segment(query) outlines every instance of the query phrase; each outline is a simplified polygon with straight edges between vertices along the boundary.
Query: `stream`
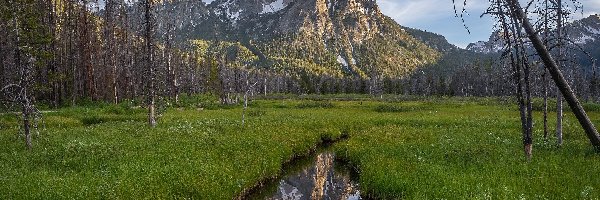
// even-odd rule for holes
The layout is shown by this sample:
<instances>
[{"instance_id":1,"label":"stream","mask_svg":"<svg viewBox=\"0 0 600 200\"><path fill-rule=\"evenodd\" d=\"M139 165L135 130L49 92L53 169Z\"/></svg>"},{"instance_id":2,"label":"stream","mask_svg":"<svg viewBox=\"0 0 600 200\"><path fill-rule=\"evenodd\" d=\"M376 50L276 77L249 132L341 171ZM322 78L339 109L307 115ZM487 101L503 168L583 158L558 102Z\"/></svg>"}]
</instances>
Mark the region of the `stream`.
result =
<instances>
[{"instance_id":1,"label":"stream","mask_svg":"<svg viewBox=\"0 0 600 200\"><path fill-rule=\"evenodd\" d=\"M280 178L272 180L256 190L248 196L248 199L270 199L298 200L321 199L344 200L357 200L361 199L358 185L353 178L351 170L344 164L335 161L335 155L329 148L324 148L304 158L295 160L285 166L283 170L283 174Z\"/></svg>"}]
</instances>

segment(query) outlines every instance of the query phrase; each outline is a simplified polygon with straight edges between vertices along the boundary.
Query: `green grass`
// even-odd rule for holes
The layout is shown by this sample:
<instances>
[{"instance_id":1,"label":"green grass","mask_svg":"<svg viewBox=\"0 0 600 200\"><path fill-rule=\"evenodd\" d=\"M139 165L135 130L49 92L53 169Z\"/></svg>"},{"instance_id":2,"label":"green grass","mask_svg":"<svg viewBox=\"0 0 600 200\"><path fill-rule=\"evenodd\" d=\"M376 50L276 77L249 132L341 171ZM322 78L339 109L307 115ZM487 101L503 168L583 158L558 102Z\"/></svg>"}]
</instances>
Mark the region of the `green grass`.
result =
<instances>
[{"instance_id":1,"label":"green grass","mask_svg":"<svg viewBox=\"0 0 600 200\"><path fill-rule=\"evenodd\" d=\"M407 112L393 112L394 118L381 116L382 120L387 118L387 123L373 126L351 135L349 140L336 145L336 154L356 167L360 174L360 182L362 193L372 197L386 199L491 199L516 199L520 198L533 199L587 199L600 197L600 179L594 176L600 172L600 156L594 152L578 123L572 115L567 115L565 122L565 145L559 149L555 147L553 140L546 142L542 139L541 120L536 121L534 153L532 162L526 162L522 148L518 115L514 108L498 106L462 105L441 103L431 105L429 111ZM597 112L589 112L597 125L600 117ZM550 122L556 115L552 113ZM537 120L542 117L536 114Z\"/></svg>"},{"instance_id":2,"label":"green grass","mask_svg":"<svg viewBox=\"0 0 600 200\"><path fill-rule=\"evenodd\" d=\"M348 139L333 145L338 157L345 160L358 171L362 193L374 197L390 199L400 198L417 199L528 198L570 199L575 198L596 198L600 196L600 156L593 151L574 117L568 114L565 121L565 145L559 149L541 139L540 116L536 115L534 158L527 164L522 153L518 113L513 105L507 104L505 100L441 98L424 101L339 101L270 99L252 102L248 111L246 127L241 126L241 106L222 108L203 97L186 97L183 108L169 109L161 116L158 127L152 129L145 124L145 110L126 104L66 108L45 114L39 133L34 133L34 149L27 152L15 116L7 113L0 116L0 199L149 199L232 199L262 181L279 174L283 164L296 156L306 155L324 140L334 140L348 134ZM591 110L590 115L595 124L600 124L600 112Z\"/></svg>"}]
</instances>

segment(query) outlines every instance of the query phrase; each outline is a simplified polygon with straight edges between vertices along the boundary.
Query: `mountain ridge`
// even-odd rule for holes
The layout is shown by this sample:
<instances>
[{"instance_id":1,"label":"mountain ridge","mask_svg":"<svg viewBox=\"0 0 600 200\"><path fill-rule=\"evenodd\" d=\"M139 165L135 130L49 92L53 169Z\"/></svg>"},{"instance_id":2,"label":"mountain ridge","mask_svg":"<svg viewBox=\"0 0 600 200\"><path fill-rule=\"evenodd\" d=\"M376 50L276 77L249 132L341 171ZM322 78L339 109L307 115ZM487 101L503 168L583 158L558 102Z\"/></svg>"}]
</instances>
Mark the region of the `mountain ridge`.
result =
<instances>
[{"instance_id":1,"label":"mountain ridge","mask_svg":"<svg viewBox=\"0 0 600 200\"><path fill-rule=\"evenodd\" d=\"M594 47L600 45L600 15L594 14L584 18L568 23L565 27L565 31L567 35L567 42L569 46L579 45L588 52L592 52L590 47ZM499 32L500 31L494 31L490 36L490 38L486 41L480 41L469 44L466 49L472 51L482 53L496 53L502 50L504 46L504 44Z\"/></svg>"},{"instance_id":2,"label":"mountain ridge","mask_svg":"<svg viewBox=\"0 0 600 200\"><path fill-rule=\"evenodd\" d=\"M407 29L382 13L374 0L266 0L262 1L250 0L232 0L192 1L185 0L167 2L158 6L158 28L160 32L168 32L169 20L180 22L173 27L174 39L184 44L190 40L197 40L238 42L261 57L254 65L265 68L291 68L283 65L293 65L293 59L311 63L322 71L337 75L366 77L376 74L393 77L401 77L420 67L434 63L441 57L440 53L421 40L414 37Z\"/></svg>"}]
</instances>

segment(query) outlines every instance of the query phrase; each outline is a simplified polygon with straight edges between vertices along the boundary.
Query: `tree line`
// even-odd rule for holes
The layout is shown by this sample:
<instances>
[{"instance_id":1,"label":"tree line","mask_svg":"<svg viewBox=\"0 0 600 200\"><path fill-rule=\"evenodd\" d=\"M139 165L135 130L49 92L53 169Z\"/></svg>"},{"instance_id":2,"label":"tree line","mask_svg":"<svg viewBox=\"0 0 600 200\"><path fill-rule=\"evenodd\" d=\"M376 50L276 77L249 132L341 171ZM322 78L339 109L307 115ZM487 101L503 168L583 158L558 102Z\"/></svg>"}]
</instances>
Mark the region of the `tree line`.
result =
<instances>
[{"instance_id":1,"label":"tree line","mask_svg":"<svg viewBox=\"0 0 600 200\"><path fill-rule=\"evenodd\" d=\"M468 96L498 96L517 95L526 126L524 130L530 130L531 122L526 120L531 112L531 98L536 97L561 96L560 87L550 87L546 63L541 59L530 59L531 50L524 47L527 34L519 32L520 28L500 27L505 40L519 45L508 47L500 60L484 58L470 62L460 62L462 53L449 54L432 66L413 71L410 75L399 77L386 76L373 69L363 76L347 76L336 74L319 73L319 67L293 67L308 64L298 60L272 59L264 61L239 42L231 41L178 41L174 35L176 21L158 18L170 16L160 14L171 11L159 9L159 1L149 0L134 2L122 0L106 0L103 4L88 0L3 0L0 10L0 83L3 103L11 110L20 110L28 146L31 147L29 129L40 114L35 106L37 102L43 102L54 107L77 105L81 101L102 101L115 103L135 99L140 100L148 110L148 124L156 125L156 105L161 101L177 102L180 94L210 93L218 97L223 104L247 103L248 95L273 93L316 94L341 93L364 93L376 96L385 94ZM561 65L568 72L567 80L576 95L586 100L600 100L600 79L593 66L591 74L580 67ZM490 12L505 20L505 13L497 9L503 8L509 11L508 3L503 1L501 6L493 6ZM271 62L274 69L258 68L257 62ZM506 24L520 25L522 20L508 17ZM559 52L559 61L566 60L560 48L554 48L552 52ZM132 9L136 9L142 15L133 15ZM552 30L561 30L555 22ZM545 39L560 44L560 40ZM559 33L552 38L561 38ZM549 27L544 33L551 32Z\"/></svg>"}]
</instances>

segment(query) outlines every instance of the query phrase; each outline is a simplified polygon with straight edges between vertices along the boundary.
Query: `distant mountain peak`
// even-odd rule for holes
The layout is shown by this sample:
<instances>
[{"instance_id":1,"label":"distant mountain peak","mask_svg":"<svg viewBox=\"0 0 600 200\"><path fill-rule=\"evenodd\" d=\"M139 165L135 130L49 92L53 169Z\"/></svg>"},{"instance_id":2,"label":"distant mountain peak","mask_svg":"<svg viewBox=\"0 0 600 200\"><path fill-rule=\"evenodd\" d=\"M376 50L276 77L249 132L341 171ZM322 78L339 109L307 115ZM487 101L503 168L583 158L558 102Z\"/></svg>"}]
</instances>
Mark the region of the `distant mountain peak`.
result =
<instances>
[{"instance_id":1,"label":"distant mountain peak","mask_svg":"<svg viewBox=\"0 0 600 200\"><path fill-rule=\"evenodd\" d=\"M594 14L582 19L574 21L565 25L565 32L568 38L567 43L567 49L570 49L568 54L572 55L567 59L574 61L579 65L588 71L594 64L595 60L600 60L600 15ZM469 44L467 49L473 52L489 54L492 53L497 53L503 49L504 43L497 30L495 31L488 41L481 41Z\"/></svg>"},{"instance_id":2,"label":"distant mountain peak","mask_svg":"<svg viewBox=\"0 0 600 200\"><path fill-rule=\"evenodd\" d=\"M590 43L600 41L600 15L594 14L582 19L573 22L566 25L565 28L568 38L576 44L580 45L584 45ZM504 45L503 40L500 36L500 31L496 31L492 33L488 41L479 41L468 45L467 49L475 52L484 53L495 53L501 51Z\"/></svg>"}]
</instances>

